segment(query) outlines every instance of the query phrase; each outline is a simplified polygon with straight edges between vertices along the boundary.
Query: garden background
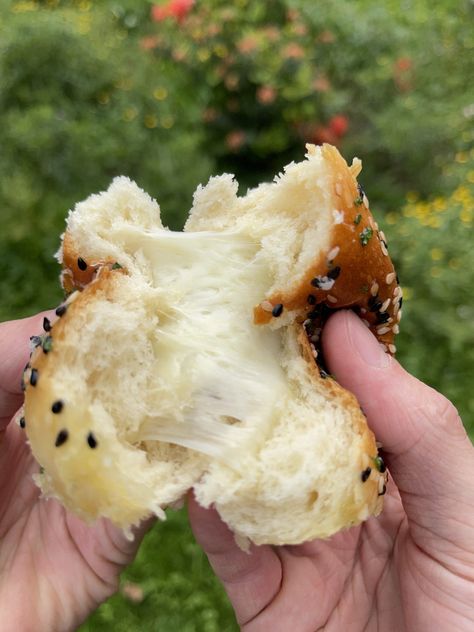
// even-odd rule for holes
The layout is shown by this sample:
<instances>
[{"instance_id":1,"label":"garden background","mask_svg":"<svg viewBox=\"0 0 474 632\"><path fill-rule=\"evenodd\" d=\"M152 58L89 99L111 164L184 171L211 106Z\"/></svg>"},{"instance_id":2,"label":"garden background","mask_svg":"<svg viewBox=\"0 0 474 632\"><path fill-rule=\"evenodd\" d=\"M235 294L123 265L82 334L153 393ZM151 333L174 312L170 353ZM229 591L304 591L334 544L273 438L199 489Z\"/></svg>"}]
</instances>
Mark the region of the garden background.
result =
<instances>
[{"instance_id":1,"label":"garden background","mask_svg":"<svg viewBox=\"0 0 474 632\"><path fill-rule=\"evenodd\" d=\"M305 142L336 144L348 159L357 154L364 161L362 180L373 210L387 237L404 288L404 314L398 339L399 359L410 371L454 400L470 432L474 436L474 392L470 384L474 373L474 251L473 234L474 190L474 0L361 0L194 0L169 0L159 3L129 0L93 2L86 0L0 1L0 320L22 317L61 302L57 266L52 255L57 250L67 209L90 193L105 189L113 176L126 173L159 201L166 223L179 230L191 203L193 189L212 174L228 171L237 174L242 191L264 179L271 179L286 162L303 157ZM225 596L192 538L183 512L172 513L147 536L135 564L124 574L121 590L84 624L80 631L178 630L185 632L228 632L238 629Z\"/></svg>"}]
</instances>

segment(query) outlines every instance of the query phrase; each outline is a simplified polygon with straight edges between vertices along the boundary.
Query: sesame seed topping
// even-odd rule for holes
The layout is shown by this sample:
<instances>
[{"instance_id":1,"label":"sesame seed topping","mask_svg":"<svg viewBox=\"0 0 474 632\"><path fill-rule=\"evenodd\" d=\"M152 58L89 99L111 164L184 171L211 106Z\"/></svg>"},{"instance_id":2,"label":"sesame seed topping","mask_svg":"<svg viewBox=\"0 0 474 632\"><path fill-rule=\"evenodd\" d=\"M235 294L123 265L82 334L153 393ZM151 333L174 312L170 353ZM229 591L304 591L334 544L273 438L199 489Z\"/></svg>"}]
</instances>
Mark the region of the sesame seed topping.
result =
<instances>
[{"instance_id":1,"label":"sesame seed topping","mask_svg":"<svg viewBox=\"0 0 474 632\"><path fill-rule=\"evenodd\" d=\"M77 260L77 263L78 267L81 271L85 271L87 269L88 265L85 260L81 257L80 256Z\"/></svg>"},{"instance_id":2,"label":"sesame seed topping","mask_svg":"<svg viewBox=\"0 0 474 632\"><path fill-rule=\"evenodd\" d=\"M263 301L260 303L260 307L265 311L268 312L272 312L273 308L273 304L271 302L267 301Z\"/></svg>"},{"instance_id":3,"label":"sesame seed topping","mask_svg":"<svg viewBox=\"0 0 474 632\"><path fill-rule=\"evenodd\" d=\"M379 232L379 236L380 238L385 244L387 247L387 242L386 237L383 231L381 229Z\"/></svg>"},{"instance_id":4,"label":"sesame seed topping","mask_svg":"<svg viewBox=\"0 0 474 632\"><path fill-rule=\"evenodd\" d=\"M327 300L332 303L337 303L337 298L331 295L327 295Z\"/></svg>"},{"instance_id":5,"label":"sesame seed topping","mask_svg":"<svg viewBox=\"0 0 474 632\"><path fill-rule=\"evenodd\" d=\"M385 495L385 494L387 490L385 482L382 483L382 486L380 486L380 481L383 481L383 479L380 479L379 484L379 490L378 495L381 496Z\"/></svg>"},{"instance_id":6,"label":"sesame seed topping","mask_svg":"<svg viewBox=\"0 0 474 632\"><path fill-rule=\"evenodd\" d=\"M342 194L342 188L341 183L337 182L335 185L335 189L336 195L341 196Z\"/></svg>"},{"instance_id":7,"label":"sesame seed topping","mask_svg":"<svg viewBox=\"0 0 474 632\"><path fill-rule=\"evenodd\" d=\"M338 255L340 251L340 247L338 246L336 246L328 253L327 258L330 262L334 260Z\"/></svg>"},{"instance_id":8,"label":"sesame seed topping","mask_svg":"<svg viewBox=\"0 0 474 632\"><path fill-rule=\"evenodd\" d=\"M396 324L392 327L392 331L394 334L398 334L400 330L399 331L399 327L398 324Z\"/></svg>"},{"instance_id":9,"label":"sesame seed topping","mask_svg":"<svg viewBox=\"0 0 474 632\"><path fill-rule=\"evenodd\" d=\"M316 303L316 297L314 295L310 294L309 294L307 298L307 303L310 305L315 305Z\"/></svg>"},{"instance_id":10,"label":"sesame seed topping","mask_svg":"<svg viewBox=\"0 0 474 632\"><path fill-rule=\"evenodd\" d=\"M384 301L381 308L381 311L386 311L390 304L391 303L391 299L389 298Z\"/></svg>"},{"instance_id":11,"label":"sesame seed topping","mask_svg":"<svg viewBox=\"0 0 474 632\"><path fill-rule=\"evenodd\" d=\"M393 296L395 299L399 297L402 293L401 287L400 286L396 286L393 292Z\"/></svg>"},{"instance_id":12,"label":"sesame seed topping","mask_svg":"<svg viewBox=\"0 0 474 632\"><path fill-rule=\"evenodd\" d=\"M360 312L361 314L365 314L367 313L367 309L363 308L360 308Z\"/></svg>"},{"instance_id":13,"label":"sesame seed topping","mask_svg":"<svg viewBox=\"0 0 474 632\"><path fill-rule=\"evenodd\" d=\"M390 352L390 353L395 354L396 352L396 346L394 344L390 344L389 343L388 348Z\"/></svg>"},{"instance_id":14,"label":"sesame seed topping","mask_svg":"<svg viewBox=\"0 0 474 632\"><path fill-rule=\"evenodd\" d=\"M43 328L45 332L47 332L51 331L51 325L50 320L46 317L44 317L43 322Z\"/></svg>"},{"instance_id":15,"label":"sesame seed topping","mask_svg":"<svg viewBox=\"0 0 474 632\"><path fill-rule=\"evenodd\" d=\"M375 295L373 295L369 298L368 303L368 307L370 312L375 312L379 311L382 306L382 301Z\"/></svg>"},{"instance_id":16,"label":"sesame seed topping","mask_svg":"<svg viewBox=\"0 0 474 632\"><path fill-rule=\"evenodd\" d=\"M361 474L361 478L362 482L366 482L370 476L371 472L371 468L369 467L368 467L364 470L363 470Z\"/></svg>"},{"instance_id":17,"label":"sesame seed topping","mask_svg":"<svg viewBox=\"0 0 474 632\"><path fill-rule=\"evenodd\" d=\"M396 321L397 319L397 323L399 323L401 319L402 315L402 310L400 309L397 314Z\"/></svg>"},{"instance_id":18,"label":"sesame seed topping","mask_svg":"<svg viewBox=\"0 0 474 632\"><path fill-rule=\"evenodd\" d=\"M88 444L91 449L95 449L96 448L98 444L96 439L93 433L91 432L90 431L87 437L87 442Z\"/></svg>"},{"instance_id":19,"label":"sesame seed topping","mask_svg":"<svg viewBox=\"0 0 474 632\"><path fill-rule=\"evenodd\" d=\"M391 331L390 327L386 326L382 326L377 329L377 334L379 335L383 335Z\"/></svg>"},{"instance_id":20,"label":"sesame seed topping","mask_svg":"<svg viewBox=\"0 0 474 632\"><path fill-rule=\"evenodd\" d=\"M326 291L330 290L334 286L335 280L327 276L318 276L311 280L311 285L320 289Z\"/></svg>"},{"instance_id":21,"label":"sesame seed topping","mask_svg":"<svg viewBox=\"0 0 474 632\"><path fill-rule=\"evenodd\" d=\"M55 312L58 317L60 317L64 315L67 309L66 305L63 304L57 307L55 311Z\"/></svg>"},{"instance_id":22,"label":"sesame seed topping","mask_svg":"<svg viewBox=\"0 0 474 632\"><path fill-rule=\"evenodd\" d=\"M374 281L370 289L371 294L372 296L376 296L379 290L379 286L377 282Z\"/></svg>"},{"instance_id":23,"label":"sesame seed topping","mask_svg":"<svg viewBox=\"0 0 474 632\"><path fill-rule=\"evenodd\" d=\"M379 343L380 346L384 352L387 352L387 345L386 345L383 343Z\"/></svg>"},{"instance_id":24,"label":"sesame seed topping","mask_svg":"<svg viewBox=\"0 0 474 632\"><path fill-rule=\"evenodd\" d=\"M379 311L376 315L376 320L377 324L387 323L391 320L388 312Z\"/></svg>"},{"instance_id":25,"label":"sesame seed topping","mask_svg":"<svg viewBox=\"0 0 474 632\"><path fill-rule=\"evenodd\" d=\"M278 317L282 314L283 310L283 304L279 303L275 305L272 310L272 316L274 317Z\"/></svg>"},{"instance_id":26,"label":"sesame seed topping","mask_svg":"<svg viewBox=\"0 0 474 632\"><path fill-rule=\"evenodd\" d=\"M327 275L329 278L334 280L338 278L340 274L341 270L341 266L337 266L330 270L329 270Z\"/></svg>"},{"instance_id":27,"label":"sesame seed topping","mask_svg":"<svg viewBox=\"0 0 474 632\"><path fill-rule=\"evenodd\" d=\"M333 210L333 214L334 224L338 225L344 222L344 213L341 211L337 210Z\"/></svg>"},{"instance_id":28,"label":"sesame seed topping","mask_svg":"<svg viewBox=\"0 0 474 632\"><path fill-rule=\"evenodd\" d=\"M389 285L394 281L396 276L394 271L391 273L387 274L386 279L386 283Z\"/></svg>"},{"instance_id":29,"label":"sesame seed topping","mask_svg":"<svg viewBox=\"0 0 474 632\"><path fill-rule=\"evenodd\" d=\"M32 386L36 386L38 381L38 373L37 369L33 368L31 371L30 378L30 385Z\"/></svg>"},{"instance_id":30,"label":"sesame seed topping","mask_svg":"<svg viewBox=\"0 0 474 632\"><path fill-rule=\"evenodd\" d=\"M67 440L69 435L68 431L66 429L62 429L58 434L55 441L55 447L59 447L64 444Z\"/></svg>"},{"instance_id":31,"label":"sesame seed topping","mask_svg":"<svg viewBox=\"0 0 474 632\"><path fill-rule=\"evenodd\" d=\"M21 417L19 421L19 424L22 429L24 429L26 426L26 422L25 417Z\"/></svg>"},{"instance_id":32,"label":"sesame seed topping","mask_svg":"<svg viewBox=\"0 0 474 632\"><path fill-rule=\"evenodd\" d=\"M53 413L58 414L62 411L64 404L62 400L56 400L52 405L51 409Z\"/></svg>"},{"instance_id":33,"label":"sesame seed topping","mask_svg":"<svg viewBox=\"0 0 474 632\"><path fill-rule=\"evenodd\" d=\"M381 241L380 243L382 252L384 256L388 256L388 251L385 242Z\"/></svg>"}]
</instances>

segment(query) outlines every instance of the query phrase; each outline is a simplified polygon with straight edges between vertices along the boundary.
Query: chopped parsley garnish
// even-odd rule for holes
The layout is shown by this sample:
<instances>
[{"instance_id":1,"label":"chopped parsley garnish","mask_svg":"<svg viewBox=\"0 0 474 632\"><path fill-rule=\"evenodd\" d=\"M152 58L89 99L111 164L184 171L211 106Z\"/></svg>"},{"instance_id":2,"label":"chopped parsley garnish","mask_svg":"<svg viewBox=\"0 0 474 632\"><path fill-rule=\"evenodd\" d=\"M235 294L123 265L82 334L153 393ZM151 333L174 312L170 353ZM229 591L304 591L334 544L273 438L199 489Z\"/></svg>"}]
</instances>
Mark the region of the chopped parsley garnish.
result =
<instances>
[{"instance_id":1,"label":"chopped parsley garnish","mask_svg":"<svg viewBox=\"0 0 474 632\"><path fill-rule=\"evenodd\" d=\"M359 236L360 241L362 245L362 246L366 246L373 235L373 231L371 227L367 227L362 230L362 231Z\"/></svg>"},{"instance_id":2,"label":"chopped parsley garnish","mask_svg":"<svg viewBox=\"0 0 474 632\"><path fill-rule=\"evenodd\" d=\"M362 215L359 213L355 218L354 220L354 224L357 225L359 224L362 218Z\"/></svg>"},{"instance_id":3,"label":"chopped parsley garnish","mask_svg":"<svg viewBox=\"0 0 474 632\"><path fill-rule=\"evenodd\" d=\"M354 200L354 204L357 206L359 206L363 204L363 197L362 195L358 195L360 196Z\"/></svg>"}]
</instances>

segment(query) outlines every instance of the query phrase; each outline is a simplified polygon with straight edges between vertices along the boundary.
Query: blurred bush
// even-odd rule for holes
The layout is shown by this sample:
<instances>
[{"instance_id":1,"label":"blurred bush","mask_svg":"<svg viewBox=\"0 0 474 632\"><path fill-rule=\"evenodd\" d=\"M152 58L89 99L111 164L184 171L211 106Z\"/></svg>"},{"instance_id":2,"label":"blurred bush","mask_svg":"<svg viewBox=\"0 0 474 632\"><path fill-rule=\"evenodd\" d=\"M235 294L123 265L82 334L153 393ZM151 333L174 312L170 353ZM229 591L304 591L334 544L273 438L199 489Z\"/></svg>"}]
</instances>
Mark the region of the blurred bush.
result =
<instances>
[{"instance_id":1,"label":"blurred bush","mask_svg":"<svg viewBox=\"0 0 474 632\"><path fill-rule=\"evenodd\" d=\"M247 185L272 176L290 159L300 159L304 142L330 142L341 146L344 154L364 157L366 182L371 182L372 196L385 207L402 197L407 188L417 190L422 196L443 191L447 183L442 173L442 165L453 160L464 133L472 140L472 127L462 112L473 96L466 93L466 77L474 75L472 18L474 14L472 1L446 1L437 3L436 11L428 0L377 3L367 0L348 2L293 0L238 0L232 4L224 0L169 0L152 6L147 35L142 41L162 64L167 60L170 68L187 74L187 83L202 106L202 118L208 139L207 148L221 167L236 173Z\"/></svg>"},{"instance_id":2,"label":"blurred bush","mask_svg":"<svg viewBox=\"0 0 474 632\"><path fill-rule=\"evenodd\" d=\"M0 174L1 251L0 268L0 319L54 305L58 301L57 268L51 256L57 249L65 215L72 205L92 192L105 189L114 175L124 174L133 178L152 195L157 196L165 211L165 220L175 227L180 226L183 209L189 208L193 189L212 172L212 162L202 150L203 132L196 122L200 116L193 99L177 82L150 69L149 61L138 46L126 44L127 32L111 11L94 10L89 2L58 3L10 2L0 1L2 36L0 47Z\"/></svg>"}]
</instances>

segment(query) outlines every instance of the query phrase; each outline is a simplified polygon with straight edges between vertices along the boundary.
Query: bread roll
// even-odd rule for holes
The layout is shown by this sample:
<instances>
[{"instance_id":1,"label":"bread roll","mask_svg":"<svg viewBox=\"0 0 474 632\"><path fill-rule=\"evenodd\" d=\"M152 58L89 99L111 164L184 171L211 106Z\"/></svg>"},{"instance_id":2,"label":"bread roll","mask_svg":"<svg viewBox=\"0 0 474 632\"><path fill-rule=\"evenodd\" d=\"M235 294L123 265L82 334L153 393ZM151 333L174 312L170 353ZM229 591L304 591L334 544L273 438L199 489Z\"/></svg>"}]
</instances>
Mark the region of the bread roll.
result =
<instances>
[{"instance_id":1,"label":"bread roll","mask_svg":"<svg viewBox=\"0 0 474 632\"><path fill-rule=\"evenodd\" d=\"M31 448L42 469L36 480L46 496L53 496L88 522L104 516L126 530L152 513L164 518L164 509L178 502L191 487L202 506L213 505L241 542L293 544L330 535L380 512L387 477L374 437L354 396L342 388L324 367L318 343L323 322L335 308L355 308L389 354L395 351L393 341L401 314L401 292L383 235L370 214L367 198L355 181L361 167L358 159L349 167L333 146L308 147L305 161L288 165L274 180L237 197L238 183L229 174L216 177L197 189L184 232L173 232L162 226L158 204L126 177L115 178L107 192L89 197L70 212L58 257L63 266L62 281L69 296L43 336L32 340L36 346L24 375L26 431Z\"/></svg>"}]
</instances>

